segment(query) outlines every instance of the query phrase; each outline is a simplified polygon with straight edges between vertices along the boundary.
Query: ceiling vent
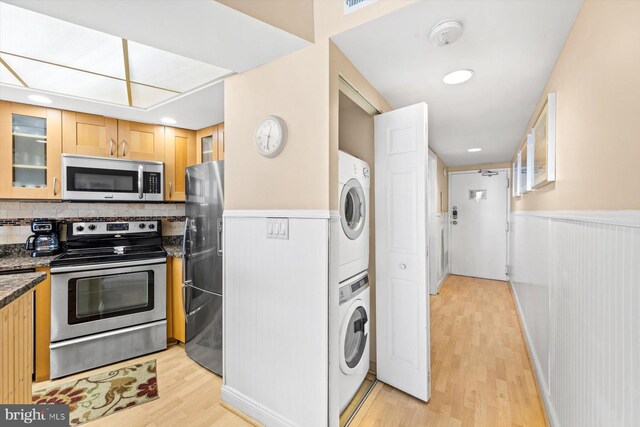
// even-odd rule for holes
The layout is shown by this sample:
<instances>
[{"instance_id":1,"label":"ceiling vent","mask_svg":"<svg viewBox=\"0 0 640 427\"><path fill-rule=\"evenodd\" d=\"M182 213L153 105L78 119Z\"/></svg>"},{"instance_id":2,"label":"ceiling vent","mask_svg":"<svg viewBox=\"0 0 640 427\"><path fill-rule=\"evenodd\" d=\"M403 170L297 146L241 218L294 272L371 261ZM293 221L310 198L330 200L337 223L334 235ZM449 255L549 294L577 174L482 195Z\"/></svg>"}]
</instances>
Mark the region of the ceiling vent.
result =
<instances>
[{"instance_id":1,"label":"ceiling vent","mask_svg":"<svg viewBox=\"0 0 640 427\"><path fill-rule=\"evenodd\" d=\"M345 15L370 4L378 0L344 0L344 13Z\"/></svg>"},{"instance_id":2,"label":"ceiling vent","mask_svg":"<svg viewBox=\"0 0 640 427\"><path fill-rule=\"evenodd\" d=\"M453 43L461 37L464 28L460 22L452 20L447 20L439 23L432 28L429 37L430 41L437 46L442 47Z\"/></svg>"}]
</instances>

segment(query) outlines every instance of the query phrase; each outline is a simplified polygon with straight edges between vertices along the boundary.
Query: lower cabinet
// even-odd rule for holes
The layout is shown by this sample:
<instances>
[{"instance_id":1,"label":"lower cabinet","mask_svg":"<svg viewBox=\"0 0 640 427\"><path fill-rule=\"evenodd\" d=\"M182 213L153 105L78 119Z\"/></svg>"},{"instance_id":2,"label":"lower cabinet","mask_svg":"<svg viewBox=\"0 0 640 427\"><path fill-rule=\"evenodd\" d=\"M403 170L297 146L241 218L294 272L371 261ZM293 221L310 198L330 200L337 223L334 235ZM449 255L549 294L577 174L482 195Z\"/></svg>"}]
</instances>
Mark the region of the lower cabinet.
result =
<instances>
[{"instance_id":1,"label":"lower cabinet","mask_svg":"<svg viewBox=\"0 0 640 427\"><path fill-rule=\"evenodd\" d=\"M0 310L0 404L30 404L32 391L33 341L33 291L29 291Z\"/></svg>"},{"instance_id":2,"label":"lower cabinet","mask_svg":"<svg viewBox=\"0 0 640 427\"><path fill-rule=\"evenodd\" d=\"M185 331L186 327L182 298L182 259L175 257L167 257L167 335L170 340L172 338L184 344L186 335Z\"/></svg>"},{"instance_id":3,"label":"lower cabinet","mask_svg":"<svg viewBox=\"0 0 640 427\"><path fill-rule=\"evenodd\" d=\"M36 271L46 273L47 275L46 279L35 287L35 311L35 326L34 330L35 338L35 357L34 376L36 382L44 381L50 379L50 348L51 308L51 277L49 268L37 268Z\"/></svg>"}]
</instances>

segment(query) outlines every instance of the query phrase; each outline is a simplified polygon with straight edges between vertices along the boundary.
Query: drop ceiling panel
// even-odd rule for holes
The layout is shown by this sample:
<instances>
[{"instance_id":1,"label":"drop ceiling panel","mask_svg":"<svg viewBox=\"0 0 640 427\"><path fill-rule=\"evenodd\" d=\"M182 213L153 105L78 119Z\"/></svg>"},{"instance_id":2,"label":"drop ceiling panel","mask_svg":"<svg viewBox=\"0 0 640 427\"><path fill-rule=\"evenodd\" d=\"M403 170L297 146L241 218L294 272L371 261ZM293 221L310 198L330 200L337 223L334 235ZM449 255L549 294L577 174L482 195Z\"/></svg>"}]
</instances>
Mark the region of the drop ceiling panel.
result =
<instances>
[{"instance_id":1,"label":"drop ceiling panel","mask_svg":"<svg viewBox=\"0 0 640 427\"><path fill-rule=\"evenodd\" d=\"M122 43L120 38L45 15L0 2L0 51L39 60L120 78L125 77L122 49Z\"/></svg>"},{"instance_id":2,"label":"drop ceiling panel","mask_svg":"<svg viewBox=\"0 0 640 427\"><path fill-rule=\"evenodd\" d=\"M13 74L2 64L0 64L0 83L18 86L22 86L22 85L19 80L17 80Z\"/></svg>"},{"instance_id":3,"label":"drop ceiling panel","mask_svg":"<svg viewBox=\"0 0 640 427\"><path fill-rule=\"evenodd\" d=\"M128 100L125 82L120 80L35 61L3 54L0 56L25 82L30 88L104 102L128 105Z\"/></svg>"},{"instance_id":4,"label":"drop ceiling panel","mask_svg":"<svg viewBox=\"0 0 640 427\"><path fill-rule=\"evenodd\" d=\"M178 95L174 92L159 89L134 83L131 84L132 103L134 107L144 108L148 108L160 103L168 100Z\"/></svg>"},{"instance_id":5,"label":"drop ceiling panel","mask_svg":"<svg viewBox=\"0 0 640 427\"><path fill-rule=\"evenodd\" d=\"M185 92L229 74L230 70L211 65L179 55L130 41L128 45L130 75L132 81L180 92Z\"/></svg>"}]
</instances>

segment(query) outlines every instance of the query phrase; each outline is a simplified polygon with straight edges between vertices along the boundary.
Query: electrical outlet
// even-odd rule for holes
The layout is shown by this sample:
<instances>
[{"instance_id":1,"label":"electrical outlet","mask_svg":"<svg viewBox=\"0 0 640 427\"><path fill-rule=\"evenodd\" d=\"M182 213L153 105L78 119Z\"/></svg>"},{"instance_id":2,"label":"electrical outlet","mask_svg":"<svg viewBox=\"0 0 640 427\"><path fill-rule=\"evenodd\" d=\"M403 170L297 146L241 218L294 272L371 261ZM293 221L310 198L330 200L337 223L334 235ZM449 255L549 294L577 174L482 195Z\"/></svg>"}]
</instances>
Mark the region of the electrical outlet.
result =
<instances>
[{"instance_id":1,"label":"electrical outlet","mask_svg":"<svg viewBox=\"0 0 640 427\"><path fill-rule=\"evenodd\" d=\"M288 240L289 236L289 220L286 218L267 218L266 226L267 238L272 239L279 239Z\"/></svg>"}]
</instances>

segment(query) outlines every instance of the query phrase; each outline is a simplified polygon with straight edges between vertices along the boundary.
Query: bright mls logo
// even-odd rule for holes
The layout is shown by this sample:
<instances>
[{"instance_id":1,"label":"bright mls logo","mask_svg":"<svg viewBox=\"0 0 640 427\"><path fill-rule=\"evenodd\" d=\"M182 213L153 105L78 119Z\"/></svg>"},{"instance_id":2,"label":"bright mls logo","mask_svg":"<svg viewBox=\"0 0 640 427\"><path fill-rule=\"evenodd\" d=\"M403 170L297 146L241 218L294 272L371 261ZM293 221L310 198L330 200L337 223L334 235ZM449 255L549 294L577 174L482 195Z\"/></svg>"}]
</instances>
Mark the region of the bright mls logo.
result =
<instances>
[{"instance_id":1,"label":"bright mls logo","mask_svg":"<svg viewBox=\"0 0 640 427\"><path fill-rule=\"evenodd\" d=\"M61 404L55 404L51 405L0 405L0 425L9 427L12 426L23 426L27 425L32 426L60 427L69 425L68 421L69 417L69 406Z\"/></svg>"}]
</instances>

